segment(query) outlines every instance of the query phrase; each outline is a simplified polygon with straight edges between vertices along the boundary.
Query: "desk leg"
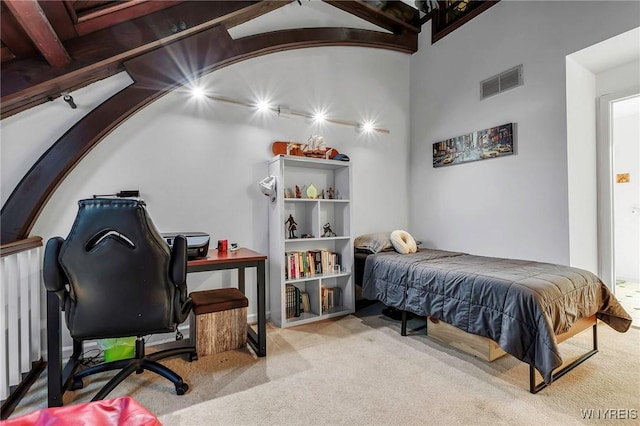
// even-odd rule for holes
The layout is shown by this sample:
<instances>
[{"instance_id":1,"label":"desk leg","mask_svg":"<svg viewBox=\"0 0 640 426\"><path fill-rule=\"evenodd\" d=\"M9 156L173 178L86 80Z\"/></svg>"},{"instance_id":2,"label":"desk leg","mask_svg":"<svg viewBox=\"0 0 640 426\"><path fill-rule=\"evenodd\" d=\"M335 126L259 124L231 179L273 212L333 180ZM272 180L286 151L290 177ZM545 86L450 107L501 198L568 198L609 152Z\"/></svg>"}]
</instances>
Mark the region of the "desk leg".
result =
<instances>
[{"instance_id":1,"label":"desk leg","mask_svg":"<svg viewBox=\"0 0 640 426\"><path fill-rule=\"evenodd\" d=\"M258 309L258 356L266 356L267 352L266 343L266 311L265 266L265 261L258 262L257 271Z\"/></svg>"},{"instance_id":2,"label":"desk leg","mask_svg":"<svg viewBox=\"0 0 640 426\"><path fill-rule=\"evenodd\" d=\"M243 266L239 266L238 269L238 288L243 294L247 294L245 292L245 267Z\"/></svg>"},{"instance_id":3,"label":"desk leg","mask_svg":"<svg viewBox=\"0 0 640 426\"><path fill-rule=\"evenodd\" d=\"M258 316L257 327L257 333L250 324L247 328L248 340L254 349L258 357L262 357L266 356L266 302L265 279L265 262L261 261L255 265L257 269L257 312ZM239 268L239 288L242 284L241 290L244 290L244 268Z\"/></svg>"}]
</instances>

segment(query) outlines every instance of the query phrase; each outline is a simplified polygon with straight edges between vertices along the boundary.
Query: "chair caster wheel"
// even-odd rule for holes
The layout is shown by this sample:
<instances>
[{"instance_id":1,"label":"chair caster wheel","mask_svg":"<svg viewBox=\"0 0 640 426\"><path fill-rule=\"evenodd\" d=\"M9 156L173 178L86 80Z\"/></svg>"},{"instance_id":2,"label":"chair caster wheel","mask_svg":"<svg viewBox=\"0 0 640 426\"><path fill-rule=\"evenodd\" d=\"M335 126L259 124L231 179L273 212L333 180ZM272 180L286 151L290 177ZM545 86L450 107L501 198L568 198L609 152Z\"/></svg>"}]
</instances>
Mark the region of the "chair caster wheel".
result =
<instances>
[{"instance_id":1,"label":"chair caster wheel","mask_svg":"<svg viewBox=\"0 0 640 426\"><path fill-rule=\"evenodd\" d=\"M70 386L70 390L75 391L83 388L84 387L83 382L81 378L74 378Z\"/></svg>"},{"instance_id":2,"label":"chair caster wheel","mask_svg":"<svg viewBox=\"0 0 640 426\"><path fill-rule=\"evenodd\" d=\"M182 383L176 384L175 387L177 395L184 395L187 391L189 388L188 384L187 384L183 382Z\"/></svg>"}]
</instances>

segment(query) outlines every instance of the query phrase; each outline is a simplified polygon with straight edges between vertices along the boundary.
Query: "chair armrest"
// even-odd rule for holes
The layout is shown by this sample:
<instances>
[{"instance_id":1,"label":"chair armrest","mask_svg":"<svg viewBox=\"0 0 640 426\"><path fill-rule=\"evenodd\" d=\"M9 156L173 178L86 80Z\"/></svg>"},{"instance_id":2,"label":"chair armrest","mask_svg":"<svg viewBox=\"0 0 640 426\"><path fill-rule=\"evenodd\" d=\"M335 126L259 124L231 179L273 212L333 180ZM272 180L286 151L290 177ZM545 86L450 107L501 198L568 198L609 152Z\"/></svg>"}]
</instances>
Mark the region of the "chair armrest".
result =
<instances>
[{"instance_id":1,"label":"chair armrest","mask_svg":"<svg viewBox=\"0 0 640 426\"><path fill-rule=\"evenodd\" d=\"M64 239L60 237L55 237L48 240L45 249L43 264L43 279L45 287L47 291L56 293L60 300L64 302L66 291L66 284L68 284L68 279L58 260L61 246L64 242ZM60 306L65 306L62 302Z\"/></svg>"},{"instance_id":2,"label":"chair armrest","mask_svg":"<svg viewBox=\"0 0 640 426\"><path fill-rule=\"evenodd\" d=\"M182 283L186 285L187 259L187 245L186 238L181 235L175 236L171 251L170 272L170 277L176 286L180 286Z\"/></svg>"},{"instance_id":3,"label":"chair armrest","mask_svg":"<svg viewBox=\"0 0 640 426\"><path fill-rule=\"evenodd\" d=\"M188 295L186 279L187 269L187 242L185 236L179 235L174 238L171 253L170 272L170 277L176 287L176 296L174 299L174 304L175 320L177 324L184 322L188 316L191 310L192 304L191 300Z\"/></svg>"}]
</instances>

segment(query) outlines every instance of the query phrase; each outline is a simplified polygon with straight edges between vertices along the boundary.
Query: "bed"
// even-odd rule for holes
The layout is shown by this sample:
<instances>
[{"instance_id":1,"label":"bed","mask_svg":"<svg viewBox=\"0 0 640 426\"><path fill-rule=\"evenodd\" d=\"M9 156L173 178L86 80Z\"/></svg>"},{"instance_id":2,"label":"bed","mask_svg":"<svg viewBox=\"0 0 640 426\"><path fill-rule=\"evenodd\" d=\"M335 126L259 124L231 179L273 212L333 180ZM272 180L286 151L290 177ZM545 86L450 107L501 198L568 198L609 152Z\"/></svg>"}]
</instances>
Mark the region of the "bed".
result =
<instances>
[{"instance_id":1,"label":"bed","mask_svg":"<svg viewBox=\"0 0 640 426\"><path fill-rule=\"evenodd\" d=\"M362 285L362 298L380 301L386 305L403 311L403 333L406 329L406 312L444 322L470 334L484 337L496 343L505 352L530 365L530 392L535 393L597 352L595 317L620 332L624 332L631 326L631 318L597 276L585 270L559 265L530 261L477 256L464 253L421 248L417 253L399 254L394 251L382 251L372 255L356 249L355 260L356 284ZM558 336L575 335L575 327L593 316L594 349L575 362L554 373L563 363L558 347ZM541 385L535 385L534 368L544 379Z\"/></svg>"}]
</instances>

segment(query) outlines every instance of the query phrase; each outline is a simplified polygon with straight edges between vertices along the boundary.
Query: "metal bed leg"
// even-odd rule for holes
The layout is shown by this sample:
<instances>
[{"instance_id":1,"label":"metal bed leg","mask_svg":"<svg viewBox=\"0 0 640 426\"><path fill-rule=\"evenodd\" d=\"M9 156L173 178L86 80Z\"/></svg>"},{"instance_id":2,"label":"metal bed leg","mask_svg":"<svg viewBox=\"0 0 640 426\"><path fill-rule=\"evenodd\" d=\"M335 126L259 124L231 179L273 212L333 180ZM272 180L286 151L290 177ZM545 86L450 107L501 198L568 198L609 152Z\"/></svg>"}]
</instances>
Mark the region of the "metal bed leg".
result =
<instances>
[{"instance_id":1,"label":"metal bed leg","mask_svg":"<svg viewBox=\"0 0 640 426\"><path fill-rule=\"evenodd\" d=\"M593 338L593 349L583 355L552 375L553 381L557 380L598 352L597 337L597 323L592 326ZM529 367L529 379L530 385L529 387L530 393L535 394L548 386L544 381L539 384L535 384L535 369L531 364Z\"/></svg>"},{"instance_id":2,"label":"metal bed leg","mask_svg":"<svg viewBox=\"0 0 640 426\"><path fill-rule=\"evenodd\" d=\"M407 311L403 310L401 316L401 335L403 336L407 336L407 331L408 315ZM428 335L428 331L426 321L428 321L428 317L426 317L425 320L425 325L411 330L413 331L413 332L425 329L425 334Z\"/></svg>"},{"instance_id":3,"label":"metal bed leg","mask_svg":"<svg viewBox=\"0 0 640 426\"><path fill-rule=\"evenodd\" d=\"M402 336L406 336L407 334L407 312L406 310L402 310L401 319L401 334Z\"/></svg>"}]
</instances>

